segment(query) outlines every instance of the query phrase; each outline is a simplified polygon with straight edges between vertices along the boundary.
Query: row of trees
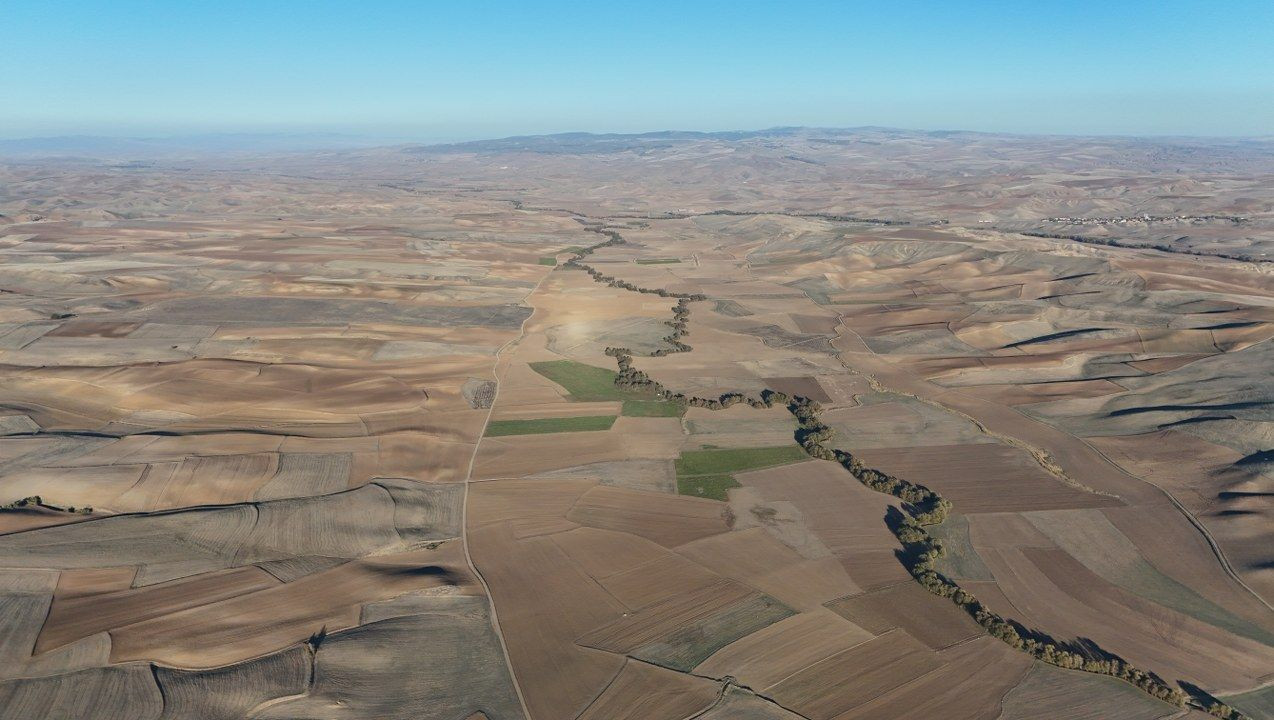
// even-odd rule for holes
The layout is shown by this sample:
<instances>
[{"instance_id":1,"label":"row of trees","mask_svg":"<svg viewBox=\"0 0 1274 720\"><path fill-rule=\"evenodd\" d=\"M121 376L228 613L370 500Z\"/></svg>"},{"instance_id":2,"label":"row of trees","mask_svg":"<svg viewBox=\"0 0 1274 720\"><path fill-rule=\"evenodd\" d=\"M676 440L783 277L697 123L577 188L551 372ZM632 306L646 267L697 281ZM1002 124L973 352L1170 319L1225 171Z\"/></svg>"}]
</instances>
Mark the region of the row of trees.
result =
<instances>
[{"instance_id":1,"label":"row of trees","mask_svg":"<svg viewBox=\"0 0 1274 720\"><path fill-rule=\"evenodd\" d=\"M724 409L740 403L747 403L753 407L770 407L763 399L746 397L743 393L734 392L726 393L714 398L691 396L670 391L661 383L653 379L646 373L633 366L632 361L633 356L631 349L620 347L608 347L605 351L607 355L615 357L618 365L618 373L614 383L621 388L651 393L663 399L690 407L698 407L716 410Z\"/></svg>"},{"instance_id":2,"label":"row of trees","mask_svg":"<svg viewBox=\"0 0 1274 720\"><path fill-rule=\"evenodd\" d=\"M1095 657L1069 649L1042 634L1024 638L1016 625L990 609L976 597L937 570L937 563L946 553L943 543L925 529L945 521L953 507L951 502L932 489L867 466L850 452L829 446L836 432L821 420L822 406L815 400L768 389L755 398L734 391L712 399L673 392L632 365L633 351L622 347L606 348L606 354L616 359L619 369L615 382L619 387L649 391L674 402L716 410L744 402L759 409L785 405L797 421L796 440L810 457L837 462L866 487L898 498L906 504L890 527L904 548L904 563L916 582L937 596L948 598L972 617L987 633L1043 662L1064 668L1112 676L1130 683L1158 699L1181 707L1187 703L1187 695L1154 675L1110 654ZM701 295L672 295L681 298L674 309L673 334L666 339L676 343L672 349L657 351L651 355L686 351L691 348L680 341L690 314L689 301L707 299ZM1243 720L1242 714L1218 701L1199 704L1214 715L1229 720ZM586 268L596 280L639 292L663 292L640 288Z\"/></svg>"},{"instance_id":3,"label":"row of trees","mask_svg":"<svg viewBox=\"0 0 1274 720\"><path fill-rule=\"evenodd\" d=\"M1023 638L1014 625L982 604L976 597L937 571L936 563L946 553L942 543L924 528L944 522L952 509L952 503L932 489L866 466L850 452L839 449L829 449L826 444L834 437L834 430L822 422L819 416L822 408L815 400L795 396L787 406L798 422L797 440L811 457L835 460L868 488L895 496L907 504L901 520L892 524L891 528L903 546L906 568L918 582L933 594L950 599L964 610L992 636L1047 663L1061 667L1115 676L1131 683L1159 699L1181 706L1186 702L1185 694L1151 674L1116 657L1091 658L1046 639Z\"/></svg>"},{"instance_id":4,"label":"row of trees","mask_svg":"<svg viewBox=\"0 0 1274 720\"><path fill-rule=\"evenodd\" d=\"M673 331L661 339L666 345L650 352L650 356L661 356L693 350L691 346L681 340L687 335L691 302L705 300L707 295L672 292L662 288L646 288L601 272L591 266L579 262L579 258L586 256L600 248L621 244L627 242L617 232L600 228L589 228L594 232L606 235L608 240L577 251L574 256L562 266L585 270L595 281L617 288L639 293L678 298L678 302L673 308L673 319L664 323ZM604 352L620 361L620 376L616 381L617 385L631 389L639 389L663 394L663 388L647 376L631 367L632 349L619 347L608 347ZM692 399L681 397L687 404Z\"/></svg>"},{"instance_id":5,"label":"row of trees","mask_svg":"<svg viewBox=\"0 0 1274 720\"><path fill-rule=\"evenodd\" d=\"M0 506L0 510L10 510L28 508L40 508L62 512L82 514L91 514L94 509L90 506L85 506L81 507L69 506L64 507L52 504L46 503L41 496L29 496L9 502Z\"/></svg>"},{"instance_id":6,"label":"row of trees","mask_svg":"<svg viewBox=\"0 0 1274 720\"><path fill-rule=\"evenodd\" d=\"M705 300L707 296L700 294L679 293L660 288L655 289L641 287L627 281L602 273L595 268L580 262L574 257L562 264L562 267L583 269L595 280L612 287L645 294L653 294L662 297L670 297L684 299L691 301ZM608 242L592 247L601 247L612 244ZM586 252L593 248L585 248Z\"/></svg>"},{"instance_id":7,"label":"row of trees","mask_svg":"<svg viewBox=\"0 0 1274 720\"><path fill-rule=\"evenodd\" d=\"M1220 251L1200 250L1168 244L1139 244L1132 242L1127 242L1112 238L1089 237L1080 235L1039 232L1021 232L1026 236L1048 239L1061 239L1086 244L1119 248L1124 249L1148 249L1168 253L1202 256L1209 256L1248 262L1260 262L1266 259L1245 253L1235 253Z\"/></svg>"},{"instance_id":8,"label":"row of trees","mask_svg":"<svg viewBox=\"0 0 1274 720\"><path fill-rule=\"evenodd\" d=\"M1041 661L1061 667L1114 676L1131 683L1157 698L1179 706L1186 704L1187 696L1153 675L1118 658L1110 657L1092 658L1065 648L1056 642L1042 638L1023 638L1015 625L985 606L973 595L937 571L936 564L945 553L944 545L924 528L944 522L952 509L952 503L931 489L866 466L849 451L828 448L826 444L834 437L834 431L818 418L822 408L815 400L795 396L787 406L798 422L797 440L811 457L835 460L868 488L895 496L907 504L901 520L893 523L891 528L903 546L906 568L920 584L933 594L950 599L965 611L991 635Z\"/></svg>"},{"instance_id":9,"label":"row of trees","mask_svg":"<svg viewBox=\"0 0 1274 720\"><path fill-rule=\"evenodd\" d=\"M1015 625L985 606L973 595L937 571L936 562L946 554L943 544L924 529L924 523L914 516L905 516L891 527L904 548L904 561L911 575L931 593L949 599L964 610L991 635L1039 660L1059 667L1113 676L1126 681L1159 699L1180 706L1186 705L1187 696L1178 689L1169 686L1156 676L1114 656L1094 657L1068 649L1046 637L1023 637Z\"/></svg>"},{"instance_id":10,"label":"row of trees","mask_svg":"<svg viewBox=\"0 0 1274 720\"><path fill-rule=\"evenodd\" d=\"M583 269L595 280L608 286L645 294L653 294L662 297L679 298L679 303L674 309L674 320L670 324L677 328L679 323L682 329L689 316L688 302L706 300L706 295L674 292L661 288L645 288L613 276L604 274L593 267L580 262L580 259L589 255L599 249L627 243L625 239L616 231L603 228L588 228L588 230L607 236L607 240L576 251L573 257L563 264L562 267Z\"/></svg>"},{"instance_id":11,"label":"row of trees","mask_svg":"<svg viewBox=\"0 0 1274 720\"><path fill-rule=\"evenodd\" d=\"M651 356L660 356L680 352L691 351L692 347L680 339L689 333L687 327L690 315L689 304L692 300L688 297L681 297L673 309L674 319L670 321L665 321L665 324L672 328L673 332L662 339L665 343L666 347L659 348L651 352ZM704 296L698 296L701 300Z\"/></svg>"},{"instance_id":12,"label":"row of trees","mask_svg":"<svg viewBox=\"0 0 1274 720\"><path fill-rule=\"evenodd\" d=\"M801 218L817 219L838 222L849 222L890 226L895 225L910 225L909 221L863 217L849 215L813 212L807 213L774 210L770 211L744 211L724 209L720 209L699 213L672 212L659 215L641 214L630 214L611 216L630 219L665 220L685 219L695 217L722 216L735 216L746 217L768 215L772 215Z\"/></svg>"},{"instance_id":13,"label":"row of trees","mask_svg":"<svg viewBox=\"0 0 1274 720\"><path fill-rule=\"evenodd\" d=\"M820 420L822 408L818 402L808 398L797 396L790 400L787 407L797 421L796 440L811 457L837 462L862 483L873 490L892 495L909 504L911 514L923 524L935 524L944 522L952 504L936 492L926 487L866 466L850 452L826 445L835 437L835 431Z\"/></svg>"},{"instance_id":14,"label":"row of trees","mask_svg":"<svg viewBox=\"0 0 1274 720\"><path fill-rule=\"evenodd\" d=\"M591 254L598 249L627 243L626 241L618 232L599 227L590 227L585 228L586 230L600 234L608 238L606 240L595 244L575 251L575 256L567 264L574 262L580 258Z\"/></svg>"}]
</instances>

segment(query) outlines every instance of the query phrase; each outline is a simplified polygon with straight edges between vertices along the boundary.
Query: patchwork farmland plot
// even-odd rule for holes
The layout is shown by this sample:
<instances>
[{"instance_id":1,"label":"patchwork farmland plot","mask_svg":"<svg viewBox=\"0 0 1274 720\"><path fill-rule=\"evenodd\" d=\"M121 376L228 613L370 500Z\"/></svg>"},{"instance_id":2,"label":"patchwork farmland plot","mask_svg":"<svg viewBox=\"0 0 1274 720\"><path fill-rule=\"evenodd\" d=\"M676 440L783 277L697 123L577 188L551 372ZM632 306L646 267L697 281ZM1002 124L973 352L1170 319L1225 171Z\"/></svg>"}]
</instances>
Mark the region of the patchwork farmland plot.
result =
<instances>
[{"instance_id":1,"label":"patchwork farmland plot","mask_svg":"<svg viewBox=\"0 0 1274 720\"><path fill-rule=\"evenodd\" d=\"M683 408L677 404L658 399L651 394L623 390L615 386L616 372L571 361L562 360L530 363L534 370L567 390L570 400L581 402L622 401L622 415L636 417L676 417L681 415Z\"/></svg>"},{"instance_id":2,"label":"patchwork farmland plot","mask_svg":"<svg viewBox=\"0 0 1274 720\"><path fill-rule=\"evenodd\" d=\"M792 463L807 459L801 448L790 446L761 448L719 449L684 451L675 463L679 493L720 500L726 500L726 490L739 486L732 473Z\"/></svg>"}]
</instances>

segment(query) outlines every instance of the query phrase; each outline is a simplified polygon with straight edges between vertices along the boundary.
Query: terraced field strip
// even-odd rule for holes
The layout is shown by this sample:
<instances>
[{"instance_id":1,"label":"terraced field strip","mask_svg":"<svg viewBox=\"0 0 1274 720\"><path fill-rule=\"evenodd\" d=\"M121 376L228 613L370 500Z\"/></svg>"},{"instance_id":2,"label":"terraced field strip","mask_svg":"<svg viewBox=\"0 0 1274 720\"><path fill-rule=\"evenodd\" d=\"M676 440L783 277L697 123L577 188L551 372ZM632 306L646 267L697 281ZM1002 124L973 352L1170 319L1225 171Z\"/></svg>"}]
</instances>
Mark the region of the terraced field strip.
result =
<instances>
[{"instance_id":1,"label":"terraced field strip","mask_svg":"<svg viewBox=\"0 0 1274 720\"><path fill-rule=\"evenodd\" d=\"M505 436L554 433L600 431L610 430L617 416L608 415L606 416L586 416L493 421L488 424L486 436Z\"/></svg>"}]
</instances>

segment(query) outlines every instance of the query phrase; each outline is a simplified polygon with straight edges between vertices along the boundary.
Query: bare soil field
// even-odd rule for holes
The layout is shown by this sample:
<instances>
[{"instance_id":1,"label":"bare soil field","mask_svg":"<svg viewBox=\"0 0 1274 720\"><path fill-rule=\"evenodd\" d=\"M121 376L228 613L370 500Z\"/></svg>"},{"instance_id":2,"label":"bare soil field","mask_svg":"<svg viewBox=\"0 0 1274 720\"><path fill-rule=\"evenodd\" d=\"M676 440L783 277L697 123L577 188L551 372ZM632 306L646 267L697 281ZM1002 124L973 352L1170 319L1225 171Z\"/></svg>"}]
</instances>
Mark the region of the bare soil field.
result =
<instances>
[{"instance_id":1,"label":"bare soil field","mask_svg":"<svg viewBox=\"0 0 1274 720\"><path fill-rule=\"evenodd\" d=\"M980 444L895 448L871 448L861 453L864 460L881 469L937 489L965 513L1118 506L1122 503L1116 498L1083 491L1067 485L1048 473L1026 451L1003 444L979 443Z\"/></svg>"},{"instance_id":2,"label":"bare soil field","mask_svg":"<svg viewBox=\"0 0 1274 720\"><path fill-rule=\"evenodd\" d=\"M905 685L878 696L837 718L863 720L881 718L903 719L918 717L971 718L996 717L1002 710L1002 700L1006 692L1021 683L1024 671L1032 666L1030 660L988 637L982 637L950 648L938 654L943 666Z\"/></svg>"},{"instance_id":3,"label":"bare soil field","mask_svg":"<svg viewBox=\"0 0 1274 720\"><path fill-rule=\"evenodd\" d=\"M622 671L606 689L579 717L584 720L677 720L694 715L714 704L718 694L715 684L701 678L671 671L630 659Z\"/></svg>"},{"instance_id":4,"label":"bare soil field","mask_svg":"<svg viewBox=\"0 0 1274 720\"><path fill-rule=\"evenodd\" d=\"M1270 717L1274 661L1273 345L1274 151L1267 140L1118 139L787 129L759 133L557 137L288 154L177 158L0 158L0 718L586 720L804 720L1202 717L1215 695L1251 718ZM1114 676L1071 669L1024 641L1064 650L1099 670L1119 658L1189 699L1173 706ZM924 575L907 518L943 548ZM947 581L976 596L977 606L940 595Z\"/></svg>"},{"instance_id":5,"label":"bare soil field","mask_svg":"<svg viewBox=\"0 0 1274 720\"><path fill-rule=\"evenodd\" d=\"M871 639L871 633L834 614L820 610L793 616L726 646L715 653L696 668L697 673L717 678L732 676L747 686L763 691L804 669Z\"/></svg>"},{"instance_id":6,"label":"bare soil field","mask_svg":"<svg viewBox=\"0 0 1274 720\"><path fill-rule=\"evenodd\" d=\"M941 663L932 652L903 632L895 631L844 651L788 677L773 687L770 692L780 704L795 709L803 715L824 720L840 717L867 701L916 679L940 667Z\"/></svg>"},{"instance_id":7,"label":"bare soil field","mask_svg":"<svg viewBox=\"0 0 1274 720\"><path fill-rule=\"evenodd\" d=\"M1126 684L1110 679L1060 669L1041 664L1033 667L1022 681L1003 698L1002 720L1024 720L1041 716L1079 720L1098 720L1113 716L1135 720L1154 720L1177 716L1180 710L1130 690ZM1093 710L1099 705L1107 709L1100 712Z\"/></svg>"},{"instance_id":8,"label":"bare soil field","mask_svg":"<svg viewBox=\"0 0 1274 720\"><path fill-rule=\"evenodd\" d=\"M914 583L902 583L867 593L847 597L828 603L828 607L860 627L879 635L895 628L902 629L934 650L940 650L982 634L977 624L964 613L935 597Z\"/></svg>"}]
</instances>

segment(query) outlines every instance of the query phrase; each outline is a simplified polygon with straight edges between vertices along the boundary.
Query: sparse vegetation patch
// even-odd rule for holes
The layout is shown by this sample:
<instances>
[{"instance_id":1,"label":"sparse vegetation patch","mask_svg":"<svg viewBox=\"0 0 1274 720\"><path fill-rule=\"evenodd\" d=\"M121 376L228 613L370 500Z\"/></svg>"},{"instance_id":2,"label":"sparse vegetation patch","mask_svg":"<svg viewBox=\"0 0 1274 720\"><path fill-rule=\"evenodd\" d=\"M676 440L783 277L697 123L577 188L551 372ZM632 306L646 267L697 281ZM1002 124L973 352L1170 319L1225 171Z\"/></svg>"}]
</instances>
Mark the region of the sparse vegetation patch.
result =
<instances>
[{"instance_id":1,"label":"sparse vegetation patch","mask_svg":"<svg viewBox=\"0 0 1274 720\"><path fill-rule=\"evenodd\" d=\"M723 501L728 499L727 491L741 486L731 474L715 474L707 475L677 476L677 494L694 496Z\"/></svg>"}]
</instances>

